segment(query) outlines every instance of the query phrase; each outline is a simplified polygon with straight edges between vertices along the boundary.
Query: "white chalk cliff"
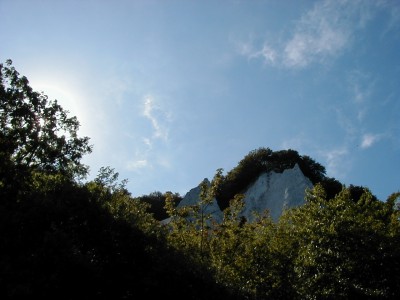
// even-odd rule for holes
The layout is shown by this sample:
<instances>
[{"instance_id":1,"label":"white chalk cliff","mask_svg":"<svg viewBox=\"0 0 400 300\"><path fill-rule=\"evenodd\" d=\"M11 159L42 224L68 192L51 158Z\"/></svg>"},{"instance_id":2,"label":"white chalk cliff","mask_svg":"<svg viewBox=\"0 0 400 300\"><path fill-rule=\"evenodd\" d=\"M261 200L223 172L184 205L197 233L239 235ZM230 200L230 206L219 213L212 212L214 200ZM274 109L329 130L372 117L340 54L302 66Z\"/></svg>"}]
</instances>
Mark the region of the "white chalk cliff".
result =
<instances>
[{"instance_id":1,"label":"white chalk cliff","mask_svg":"<svg viewBox=\"0 0 400 300\"><path fill-rule=\"evenodd\" d=\"M249 186L244 194L245 207L242 214L249 221L253 220L253 210L261 213L266 210L269 210L271 216L275 221L280 217L285 207L290 208L304 204L305 193L306 189L313 187L312 183L302 172L299 166L297 164L291 169L287 169L282 172L283 173L271 172L261 174L255 182Z\"/></svg>"},{"instance_id":2,"label":"white chalk cliff","mask_svg":"<svg viewBox=\"0 0 400 300\"><path fill-rule=\"evenodd\" d=\"M194 205L200 202L201 184L198 185L198 186L190 190L184 197L177 207L181 207L185 206ZM223 218L223 214L215 198L212 203L204 207L204 213L206 214L210 214L212 215L214 220L218 222L221 222ZM210 185L210 181L206 178L202 181L204 182L204 180L209 187Z\"/></svg>"},{"instance_id":3,"label":"white chalk cliff","mask_svg":"<svg viewBox=\"0 0 400 300\"><path fill-rule=\"evenodd\" d=\"M245 206L241 214L250 222L254 219L253 211L261 213L268 210L272 218L276 221L280 216L285 208L291 208L304 204L305 193L306 189L313 187L312 183L302 172L297 164L291 169L287 169L280 173L274 171L262 173L255 182L249 185L244 193L244 197ZM199 202L201 189L200 185L188 191L177 207L193 205ZM218 205L216 200L214 199L213 203L205 208L205 213L210 213L217 222L222 221L223 214ZM207 185L211 183L206 178Z\"/></svg>"}]
</instances>

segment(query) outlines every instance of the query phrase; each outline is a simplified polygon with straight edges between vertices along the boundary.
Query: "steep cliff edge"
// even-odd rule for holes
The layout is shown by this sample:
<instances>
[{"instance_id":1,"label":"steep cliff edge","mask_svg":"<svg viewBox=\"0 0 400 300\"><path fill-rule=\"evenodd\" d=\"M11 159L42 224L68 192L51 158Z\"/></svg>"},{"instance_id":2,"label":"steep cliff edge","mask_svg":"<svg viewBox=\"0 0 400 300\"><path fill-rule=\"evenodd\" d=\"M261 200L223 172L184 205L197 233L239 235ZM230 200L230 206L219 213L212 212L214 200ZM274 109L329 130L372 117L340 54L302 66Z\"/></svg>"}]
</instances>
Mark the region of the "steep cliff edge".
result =
<instances>
[{"instance_id":1,"label":"steep cliff edge","mask_svg":"<svg viewBox=\"0 0 400 300\"><path fill-rule=\"evenodd\" d=\"M305 190L313 187L312 182L304 174L296 163L292 169L286 169L281 173L273 171L263 173L251 184L247 188L244 193L244 198L245 206L241 214L249 221L254 220L253 212L263 213L267 209L274 220L277 220L282 213L285 207L290 208L304 204ZM198 186L190 190L183 198L178 207L193 205L200 202L201 183ZM223 214L215 198L213 203L205 208L205 213L211 214L216 221L220 223ZM208 185L210 183L208 179L204 179Z\"/></svg>"},{"instance_id":2,"label":"steep cliff edge","mask_svg":"<svg viewBox=\"0 0 400 300\"><path fill-rule=\"evenodd\" d=\"M274 221L278 219L282 213L285 207L289 208L298 206L304 204L305 190L313 187L311 182L302 172L297 163L293 168L284 170L281 174L273 171L266 173L262 173L254 183L249 186L244 194L245 196L244 200L245 206L242 215L249 221L253 220L253 211L261 213L268 209Z\"/></svg>"}]
</instances>

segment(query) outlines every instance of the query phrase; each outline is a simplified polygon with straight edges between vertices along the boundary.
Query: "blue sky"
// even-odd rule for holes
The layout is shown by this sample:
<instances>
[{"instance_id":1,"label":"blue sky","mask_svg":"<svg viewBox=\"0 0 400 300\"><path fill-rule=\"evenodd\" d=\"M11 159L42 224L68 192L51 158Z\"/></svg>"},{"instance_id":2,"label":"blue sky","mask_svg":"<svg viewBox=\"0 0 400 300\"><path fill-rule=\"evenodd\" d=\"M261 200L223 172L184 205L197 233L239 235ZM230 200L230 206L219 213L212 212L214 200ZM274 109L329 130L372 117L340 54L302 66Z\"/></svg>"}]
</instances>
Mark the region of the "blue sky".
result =
<instances>
[{"instance_id":1,"label":"blue sky","mask_svg":"<svg viewBox=\"0 0 400 300\"><path fill-rule=\"evenodd\" d=\"M353 184L368 187L381 201L400 189L400 2L379 0L273 1L174 1L170 0L148 1L108 1L0 0L1 27L0 58L2 62L9 58L20 73L28 77L33 88L54 98L81 121L80 133L90 137L95 150L83 160L91 169L92 178L102 166L110 166L120 173L120 179L128 179L128 190L135 196L161 191L179 192L182 196L206 177L211 178L219 167L229 172L249 151L262 147L268 147L275 151L291 148L311 157L326 167L327 176L336 178L346 185Z\"/></svg>"}]
</instances>

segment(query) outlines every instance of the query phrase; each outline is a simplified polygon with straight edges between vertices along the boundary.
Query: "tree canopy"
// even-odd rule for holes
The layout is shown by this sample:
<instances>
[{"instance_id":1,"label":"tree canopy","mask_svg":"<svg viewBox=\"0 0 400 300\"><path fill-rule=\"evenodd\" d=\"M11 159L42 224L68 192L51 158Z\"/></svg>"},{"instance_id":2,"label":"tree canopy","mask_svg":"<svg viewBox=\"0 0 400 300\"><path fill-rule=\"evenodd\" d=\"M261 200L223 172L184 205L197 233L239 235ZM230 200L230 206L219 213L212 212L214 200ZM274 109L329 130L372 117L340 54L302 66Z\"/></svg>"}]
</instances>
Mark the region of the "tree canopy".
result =
<instances>
[{"instance_id":1,"label":"tree canopy","mask_svg":"<svg viewBox=\"0 0 400 300\"><path fill-rule=\"evenodd\" d=\"M61 173L70 177L87 175L88 167L81 163L81 158L86 154L91 152L92 148L89 144L89 137L78 137L79 122L76 117L70 117L67 111L62 108L56 100L49 100L45 94L34 91L31 87L27 78L19 74L12 64L12 60L7 60L5 64L0 64L0 184L5 185L16 179L15 174L23 172L39 171L49 173Z\"/></svg>"},{"instance_id":2,"label":"tree canopy","mask_svg":"<svg viewBox=\"0 0 400 300\"><path fill-rule=\"evenodd\" d=\"M231 170L226 174L217 194L218 205L223 209L229 206L229 201L233 198L235 194L240 193L250 184L256 180L261 173L273 171L280 173L289 168L293 168L295 164L298 164L303 173L315 184L321 182L326 182L333 194L340 191L341 186L340 183L337 190L334 179L330 179L325 176L326 171L324 167L308 156L302 156L296 151L291 149L278 151L273 151L269 148L260 147L260 148L250 151L243 159L239 161L238 165Z\"/></svg>"},{"instance_id":3,"label":"tree canopy","mask_svg":"<svg viewBox=\"0 0 400 300\"><path fill-rule=\"evenodd\" d=\"M200 195L201 201L188 207L178 207L179 194L156 192L134 199L126 188L126 180L119 181L118 174L112 167L101 167L96 179L85 182L78 179L89 170L81 162L81 157L91 151L88 137L78 138L79 122L55 101L51 101L42 93L33 92L26 78L19 75L8 60L0 69L0 273L1 299L135 299L144 295L149 298L253 300L272 299L400 299L400 192L394 193L384 202L376 199L367 188L356 186L344 186L334 179L325 177L325 168L307 156L301 156L294 150L273 151L268 148L262 148L252 151L225 177L219 168L211 183L203 182ZM241 191L263 171L280 172L296 163L314 183L314 188L308 191L304 205L286 210L277 222L272 221L268 211L259 213L253 222L245 222L239 215L245 204ZM230 201L223 213L223 222L215 222L205 208L218 196ZM165 215L169 216L170 223L159 222Z\"/></svg>"}]
</instances>

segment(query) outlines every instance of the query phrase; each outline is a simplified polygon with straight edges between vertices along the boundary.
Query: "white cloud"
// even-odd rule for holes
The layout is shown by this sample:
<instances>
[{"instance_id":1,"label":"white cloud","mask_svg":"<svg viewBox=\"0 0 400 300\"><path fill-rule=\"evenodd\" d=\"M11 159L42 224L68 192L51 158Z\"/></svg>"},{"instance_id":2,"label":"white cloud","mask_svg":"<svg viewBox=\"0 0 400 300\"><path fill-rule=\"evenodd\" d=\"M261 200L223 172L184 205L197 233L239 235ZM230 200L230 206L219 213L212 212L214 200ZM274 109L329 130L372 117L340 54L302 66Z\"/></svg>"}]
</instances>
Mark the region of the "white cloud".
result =
<instances>
[{"instance_id":1,"label":"white cloud","mask_svg":"<svg viewBox=\"0 0 400 300\"><path fill-rule=\"evenodd\" d=\"M254 57L255 50L252 42L235 41L236 47L236 49L239 54L247 57L250 58Z\"/></svg>"},{"instance_id":2,"label":"white cloud","mask_svg":"<svg viewBox=\"0 0 400 300\"><path fill-rule=\"evenodd\" d=\"M172 114L168 111L164 110L161 106L156 103L155 99L152 95L148 95L143 98L142 109L141 113L146 119L150 121L152 131L149 136L143 136L141 139L142 142L137 144L135 152L129 156L131 156L129 162L124 166L131 171L142 172L147 170L145 169L151 169L156 165L165 168L170 168L170 163L169 158L164 154L166 153L165 149L168 145L168 138L169 127L172 120Z\"/></svg>"},{"instance_id":3,"label":"white cloud","mask_svg":"<svg viewBox=\"0 0 400 300\"><path fill-rule=\"evenodd\" d=\"M143 140L144 144L148 146L150 150L152 147L152 142L150 138L143 138Z\"/></svg>"},{"instance_id":4,"label":"white cloud","mask_svg":"<svg viewBox=\"0 0 400 300\"><path fill-rule=\"evenodd\" d=\"M361 148L366 149L366 148L370 148L372 146L378 141L380 140L382 136L378 134L364 134L362 137Z\"/></svg>"},{"instance_id":5,"label":"white cloud","mask_svg":"<svg viewBox=\"0 0 400 300\"><path fill-rule=\"evenodd\" d=\"M266 44L264 44L264 45L261 51L260 50L260 55L263 57L265 62L273 64L276 60L277 59L277 55L276 51Z\"/></svg>"},{"instance_id":6,"label":"white cloud","mask_svg":"<svg viewBox=\"0 0 400 300\"><path fill-rule=\"evenodd\" d=\"M348 156L348 151L346 147L339 147L339 148L326 151L321 151L321 156L325 158L326 162L326 167L328 176L337 177L343 179L348 171L351 167L350 160Z\"/></svg>"},{"instance_id":7,"label":"white cloud","mask_svg":"<svg viewBox=\"0 0 400 300\"><path fill-rule=\"evenodd\" d=\"M236 41L237 52L241 55L246 57L249 59L261 59L267 64L271 64L275 63L278 58L278 54L277 53L268 43L264 42L264 44L260 47L255 47L254 42L252 41L240 42Z\"/></svg>"},{"instance_id":8,"label":"white cloud","mask_svg":"<svg viewBox=\"0 0 400 300\"><path fill-rule=\"evenodd\" d=\"M127 165L127 169L133 171L144 168L149 166L149 164L147 160L145 159L139 159L141 160L136 160L128 162Z\"/></svg>"},{"instance_id":9,"label":"white cloud","mask_svg":"<svg viewBox=\"0 0 400 300\"><path fill-rule=\"evenodd\" d=\"M356 31L362 29L373 18L375 4L370 2L365 2L354 0L350 1L326 0L317 2L309 11L305 12L295 25L288 37L281 37L276 40L282 41L280 44L264 41L257 46L253 41L238 43L238 53L249 58L257 58L262 59L264 63L298 69L306 67L313 63L325 63L330 59L340 55L342 51L351 45L352 39Z\"/></svg>"},{"instance_id":10,"label":"white cloud","mask_svg":"<svg viewBox=\"0 0 400 300\"><path fill-rule=\"evenodd\" d=\"M151 123L154 130L153 138L158 138L167 141L168 139L168 128L165 123L171 119L170 114L163 112L159 106L155 105L154 100L152 96L146 96L144 99L144 105L143 114L146 118L150 120ZM151 144L148 138L146 144Z\"/></svg>"},{"instance_id":11,"label":"white cloud","mask_svg":"<svg viewBox=\"0 0 400 300\"><path fill-rule=\"evenodd\" d=\"M284 55L283 62L286 67L304 67L313 62L318 62L322 61L327 57L335 56L345 47L348 42L350 36L351 30L345 14L347 8L341 4L346 2L332 1L323 1L316 4L313 9L306 13L299 22L298 22L292 38L287 42L284 48Z\"/></svg>"},{"instance_id":12,"label":"white cloud","mask_svg":"<svg viewBox=\"0 0 400 300\"><path fill-rule=\"evenodd\" d=\"M313 33L296 33L292 39L286 44L284 51L284 65L288 67L303 67L315 61L321 61L328 56L333 56L343 48L348 38L347 39L346 32L336 31L329 27L324 28L317 28L317 31Z\"/></svg>"}]
</instances>

